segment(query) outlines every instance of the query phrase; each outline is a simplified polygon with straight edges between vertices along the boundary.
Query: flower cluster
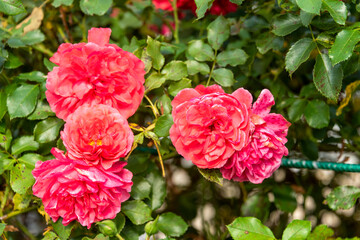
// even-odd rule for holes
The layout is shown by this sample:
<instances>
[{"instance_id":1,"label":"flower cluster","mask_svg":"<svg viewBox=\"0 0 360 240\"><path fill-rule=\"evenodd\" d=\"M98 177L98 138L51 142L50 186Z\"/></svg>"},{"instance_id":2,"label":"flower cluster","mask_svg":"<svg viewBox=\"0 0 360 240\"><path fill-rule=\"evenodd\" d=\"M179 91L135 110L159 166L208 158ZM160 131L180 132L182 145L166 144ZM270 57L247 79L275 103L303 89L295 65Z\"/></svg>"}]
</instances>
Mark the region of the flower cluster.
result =
<instances>
[{"instance_id":1,"label":"flower cluster","mask_svg":"<svg viewBox=\"0 0 360 240\"><path fill-rule=\"evenodd\" d=\"M123 167L127 164L118 160L126 156L131 149L134 139L133 134L126 119L133 114L140 104L144 93L144 66L143 62L130 53L122 50L117 46L109 43L111 29L93 28L89 31L89 42L76 44L62 44L50 60L59 66L48 73L46 97L51 107L58 117L66 121L64 129L61 133L61 138L67 151L66 154L54 147L51 151L55 159L37 163L33 173L36 181L33 187L33 193L42 199L46 211L55 222L61 216L64 226L77 219L82 225L90 228L92 223L105 219L113 219L121 208L121 203L129 198L132 184L132 173Z\"/></svg>"},{"instance_id":2,"label":"flower cluster","mask_svg":"<svg viewBox=\"0 0 360 240\"><path fill-rule=\"evenodd\" d=\"M270 109L275 103L272 94L266 89L262 91L256 102L252 105L252 95L246 90L241 88L230 94L225 93L221 87L217 85L206 87L201 85L193 89L184 89L172 100L174 125L170 128L170 137L177 150L185 159L190 160L200 168L219 169L226 179L238 181L249 181L255 183L260 183L271 175L280 165L282 156L287 155L289 150L285 147L287 131L290 124L282 115L270 113Z\"/></svg>"}]
</instances>

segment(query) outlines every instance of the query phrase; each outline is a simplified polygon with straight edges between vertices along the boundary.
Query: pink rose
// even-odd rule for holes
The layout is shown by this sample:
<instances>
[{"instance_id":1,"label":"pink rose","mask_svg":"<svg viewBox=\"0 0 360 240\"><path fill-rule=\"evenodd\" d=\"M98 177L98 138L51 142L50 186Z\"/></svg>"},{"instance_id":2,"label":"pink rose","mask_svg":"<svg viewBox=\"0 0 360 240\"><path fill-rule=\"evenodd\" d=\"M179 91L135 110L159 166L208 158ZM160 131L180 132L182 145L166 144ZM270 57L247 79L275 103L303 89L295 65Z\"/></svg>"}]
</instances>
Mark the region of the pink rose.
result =
<instances>
[{"instance_id":1,"label":"pink rose","mask_svg":"<svg viewBox=\"0 0 360 240\"><path fill-rule=\"evenodd\" d=\"M185 89L179 92L172 102L173 109L172 114L174 123L170 130L170 138L178 153L188 160L190 160L200 168L219 168L223 166L235 151L239 151L248 144L250 125L249 115L252 99L251 94L247 91L243 89L239 89L231 94L226 94L220 86L214 85L207 87L201 85L193 89Z\"/></svg>"},{"instance_id":2,"label":"pink rose","mask_svg":"<svg viewBox=\"0 0 360 240\"><path fill-rule=\"evenodd\" d=\"M224 178L242 182L243 181L249 181L257 184L262 182L266 178L270 177L276 169L280 166L282 157L288 154L288 149L284 146L287 141L286 136L290 124L282 115L278 114L269 113L272 106L275 104L273 96L269 90L265 89L261 93L258 99L253 105L252 110L251 123L253 128L249 144L241 150L236 152L225 165L220 169Z\"/></svg>"},{"instance_id":3,"label":"pink rose","mask_svg":"<svg viewBox=\"0 0 360 240\"><path fill-rule=\"evenodd\" d=\"M49 72L46 84L46 96L51 108L59 118L65 119L80 106L84 104L105 104L111 106L116 109L126 118L134 114L141 102L144 92L144 76L145 72L143 62L131 53L125 51L113 44L109 44L111 29L105 28L91 28L88 35L89 43L70 44L70 43L61 44L58 50L50 60L59 66L53 68L53 71Z\"/></svg>"},{"instance_id":4,"label":"pink rose","mask_svg":"<svg viewBox=\"0 0 360 240\"><path fill-rule=\"evenodd\" d=\"M92 223L106 219L113 219L121 209L121 202L125 201L129 198L132 184L132 172L122 168L127 164L124 162L119 162L113 166L110 170L105 171L100 167L92 167L87 165L82 161L68 159L60 150L53 148L52 153L56 159L43 162L37 161L35 168L32 172L36 180L33 189L33 194L42 199L45 210L55 222L59 217L63 218L62 224L67 225L74 220L78 220L82 226L86 226L90 228Z\"/></svg>"},{"instance_id":5,"label":"pink rose","mask_svg":"<svg viewBox=\"0 0 360 240\"><path fill-rule=\"evenodd\" d=\"M134 137L126 119L115 109L109 106L100 104L91 107L87 105L80 106L75 112L68 117L64 129L61 133L61 137L67 150L67 156L71 159L82 161L83 160L91 166L101 164L104 169L108 169L123 156L124 158L131 149Z\"/></svg>"}]
</instances>

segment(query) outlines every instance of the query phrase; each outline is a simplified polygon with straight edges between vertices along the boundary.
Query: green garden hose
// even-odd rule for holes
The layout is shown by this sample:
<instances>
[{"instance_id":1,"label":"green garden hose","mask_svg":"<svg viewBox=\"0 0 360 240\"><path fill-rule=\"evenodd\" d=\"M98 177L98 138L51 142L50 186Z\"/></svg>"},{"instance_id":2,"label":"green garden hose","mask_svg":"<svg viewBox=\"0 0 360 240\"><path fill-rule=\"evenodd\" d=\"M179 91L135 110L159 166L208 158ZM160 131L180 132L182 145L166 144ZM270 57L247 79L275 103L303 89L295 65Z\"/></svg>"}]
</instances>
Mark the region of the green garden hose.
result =
<instances>
[{"instance_id":1,"label":"green garden hose","mask_svg":"<svg viewBox=\"0 0 360 240\"><path fill-rule=\"evenodd\" d=\"M283 158L282 161L281 165L282 167L295 168L316 169L323 169L336 171L341 172L360 172L360 164L349 164L343 163L329 162L315 161L303 160L299 160Z\"/></svg>"}]
</instances>

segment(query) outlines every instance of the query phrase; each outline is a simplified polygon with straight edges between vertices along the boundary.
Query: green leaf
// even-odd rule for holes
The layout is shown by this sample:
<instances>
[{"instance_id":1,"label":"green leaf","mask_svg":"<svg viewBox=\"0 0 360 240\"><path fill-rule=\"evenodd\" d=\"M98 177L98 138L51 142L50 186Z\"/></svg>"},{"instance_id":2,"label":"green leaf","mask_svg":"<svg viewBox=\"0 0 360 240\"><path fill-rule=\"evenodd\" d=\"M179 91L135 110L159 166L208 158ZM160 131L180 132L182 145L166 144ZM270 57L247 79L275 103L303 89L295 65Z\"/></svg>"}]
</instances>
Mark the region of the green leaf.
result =
<instances>
[{"instance_id":1,"label":"green leaf","mask_svg":"<svg viewBox=\"0 0 360 240\"><path fill-rule=\"evenodd\" d=\"M238 65L242 65L245 64L245 63L248 58L248 54L247 56L246 52L241 49L236 49L234 50L229 50L221 52L217 57L217 63L222 67L229 65L234 67Z\"/></svg>"},{"instance_id":2,"label":"green leaf","mask_svg":"<svg viewBox=\"0 0 360 240\"><path fill-rule=\"evenodd\" d=\"M316 128L318 129L323 128L328 126L330 119L330 114L329 105L327 105L324 101L318 100L313 100L308 103L308 104L305 109L305 118L308 123L310 127Z\"/></svg>"},{"instance_id":3,"label":"green leaf","mask_svg":"<svg viewBox=\"0 0 360 240\"><path fill-rule=\"evenodd\" d=\"M223 179L222 175L218 169L204 169L198 168L198 170L204 178L208 180L209 181L214 182L220 185L221 186L223 186Z\"/></svg>"},{"instance_id":4,"label":"green leaf","mask_svg":"<svg viewBox=\"0 0 360 240\"><path fill-rule=\"evenodd\" d=\"M269 199L267 195L268 194L257 193L256 194L249 196L245 202L241 205L241 212L242 216L250 216L255 217L261 220L265 221L269 215L270 203Z\"/></svg>"},{"instance_id":5,"label":"green leaf","mask_svg":"<svg viewBox=\"0 0 360 240\"><path fill-rule=\"evenodd\" d=\"M33 136L22 136L22 137L15 139L13 144L11 148L12 150L12 155L17 155L23 152L28 151L36 151L39 147L39 143L35 141Z\"/></svg>"},{"instance_id":6,"label":"green leaf","mask_svg":"<svg viewBox=\"0 0 360 240\"><path fill-rule=\"evenodd\" d=\"M345 25L346 20L347 16L347 9L345 3L341 1L337 0L322 0L322 9L328 11L336 23L340 24L341 25Z\"/></svg>"},{"instance_id":7,"label":"green leaf","mask_svg":"<svg viewBox=\"0 0 360 240\"><path fill-rule=\"evenodd\" d=\"M3 90L5 89L1 89L0 92L0 122L6 113L7 111L7 95L5 91Z\"/></svg>"},{"instance_id":8,"label":"green leaf","mask_svg":"<svg viewBox=\"0 0 360 240\"><path fill-rule=\"evenodd\" d=\"M230 2L231 2L238 5L239 6L242 4L244 0L230 0Z\"/></svg>"},{"instance_id":9,"label":"green leaf","mask_svg":"<svg viewBox=\"0 0 360 240\"><path fill-rule=\"evenodd\" d=\"M127 201L123 203L122 204L122 212L130 219L133 224L137 225L144 224L144 223L153 219L151 216L151 209L143 202L139 200L134 200L132 201Z\"/></svg>"},{"instance_id":10,"label":"green leaf","mask_svg":"<svg viewBox=\"0 0 360 240\"><path fill-rule=\"evenodd\" d=\"M0 237L2 235L6 225L5 223L0 223Z\"/></svg>"},{"instance_id":11,"label":"green leaf","mask_svg":"<svg viewBox=\"0 0 360 240\"><path fill-rule=\"evenodd\" d=\"M357 200L360 196L360 188L359 188L352 186L339 186L334 189L326 198L327 203L329 207L333 210L344 209L349 209L354 206Z\"/></svg>"},{"instance_id":12,"label":"green leaf","mask_svg":"<svg viewBox=\"0 0 360 240\"><path fill-rule=\"evenodd\" d=\"M325 225L319 225L312 231L314 232L310 233L307 239L308 240L326 240L334 235L334 231L330 228L329 228Z\"/></svg>"},{"instance_id":13,"label":"green leaf","mask_svg":"<svg viewBox=\"0 0 360 240\"><path fill-rule=\"evenodd\" d=\"M59 239L57 235L55 235L57 234L51 231L48 232L47 231L42 239L43 240L57 240Z\"/></svg>"},{"instance_id":14,"label":"green leaf","mask_svg":"<svg viewBox=\"0 0 360 240\"><path fill-rule=\"evenodd\" d=\"M261 34L256 40L256 45L258 50L261 54L265 54L266 53L270 50L272 49L276 50L280 50L282 48L283 44L284 43L283 38L275 36L275 35L270 32L268 32Z\"/></svg>"},{"instance_id":15,"label":"green leaf","mask_svg":"<svg viewBox=\"0 0 360 240\"><path fill-rule=\"evenodd\" d=\"M168 89L168 91L170 95L175 96L183 89L187 88L191 88L191 80L186 78L183 78L182 80L171 84Z\"/></svg>"},{"instance_id":16,"label":"green leaf","mask_svg":"<svg viewBox=\"0 0 360 240\"><path fill-rule=\"evenodd\" d=\"M316 39L316 42L322 45L327 48L330 48L332 45L334 40L333 36L325 32L323 32L319 34Z\"/></svg>"},{"instance_id":17,"label":"green leaf","mask_svg":"<svg viewBox=\"0 0 360 240\"><path fill-rule=\"evenodd\" d=\"M54 67L58 66L57 65L53 63L46 58L44 58L43 62L48 71L52 71Z\"/></svg>"},{"instance_id":18,"label":"green leaf","mask_svg":"<svg viewBox=\"0 0 360 240\"><path fill-rule=\"evenodd\" d=\"M25 164L19 163L14 166L11 170L10 175L10 184L14 192L21 194L25 194L30 187L34 184L35 180L31 172L31 169L26 168Z\"/></svg>"},{"instance_id":19,"label":"green leaf","mask_svg":"<svg viewBox=\"0 0 360 240\"><path fill-rule=\"evenodd\" d=\"M310 24L312 20L315 15L316 14L309 13L302 10L300 12L300 17L302 24L306 27L308 27Z\"/></svg>"},{"instance_id":20,"label":"green leaf","mask_svg":"<svg viewBox=\"0 0 360 240\"><path fill-rule=\"evenodd\" d=\"M101 16L103 15L108 11L111 6L113 2L112 0L80 0L80 7L82 11L83 12L88 15L97 15Z\"/></svg>"},{"instance_id":21,"label":"green leaf","mask_svg":"<svg viewBox=\"0 0 360 240\"><path fill-rule=\"evenodd\" d=\"M29 194L29 191L25 193L27 194L20 194L16 193L13 198L14 208L14 210L19 210L26 209L29 205L31 201L32 195L33 194Z\"/></svg>"},{"instance_id":22,"label":"green leaf","mask_svg":"<svg viewBox=\"0 0 360 240\"><path fill-rule=\"evenodd\" d=\"M25 34L26 35L16 36L12 36L12 37L8 39L7 44L12 48L17 48L21 47L30 46L41 42L45 40L45 36L38 28L37 30L31 31Z\"/></svg>"},{"instance_id":23,"label":"green leaf","mask_svg":"<svg viewBox=\"0 0 360 240\"><path fill-rule=\"evenodd\" d=\"M45 143L50 142L56 140L59 134L60 129L63 125L64 123L61 119L55 118L48 118L44 120L36 124L36 125L34 129L34 137L37 142L41 143Z\"/></svg>"},{"instance_id":24,"label":"green leaf","mask_svg":"<svg viewBox=\"0 0 360 240\"><path fill-rule=\"evenodd\" d=\"M294 212L297 206L296 195L296 194L289 185L275 185L273 189L274 197L275 197L274 201L277 208L285 212L289 212L290 213Z\"/></svg>"},{"instance_id":25,"label":"green leaf","mask_svg":"<svg viewBox=\"0 0 360 240\"><path fill-rule=\"evenodd\" d=\"M205 63L200 63L194 60L188 60L184 63L186 63L189 76L190 75L194 75L198 73L205 75L209 74L210 70L210 67Z\"/></svg>"},{"instance_id":26,"label":"green leaf","mask_svg":"<svg viewBox=\"0 0 360 240\"><path fill-rule=\"evenodd\" d=\"M203 18L207 10L210 9L214 0L195 0L196 7L196 14L198 18L197 19Z\"/></svg>"},{"instance_id":27,"label":"green leaf","mask_svg":"<svg viewBox=\"0 0 360 240\"><path fill-rule=\"evenodd\" d=\"M16 15L22 13L26 13L26 11L21 1L19 0L1 0L0 3L0 12L2 12L8 15Z\"/></svg>"},{"instance_id":28,"label":"green leaf","mask_svg":"<svg viewBox=\"0 0 360 240\"><path fill-rule=\"evenodd\" d=\"M119 213L114 220L115 221L118 232L121 232L125 225L126 220L124 215L121 213Z\"/></svg>"},{"instance_id":29,"label":"green leaf","mask_svg":"<svg viewBox=\"0 0 360 240\"><path fill-rule=\"evenodd\" d=\"M62 5L66 6L70 6L73 2L75 0L54 0L54 2L52 2L52 5L57 8L58 7Z\"/></svg>"},{"instance_id":30,"label":"green leaf","mask_svg":"<svg viewBox=\"0 0 360 240\"><path fill-rule=\"evenodd\" d=\"M1 134L0 135L0 146L6 150L7 152L10 147L12 139L12 134L10 129L7 129L5 135Z\"/></svg>"},{"instance_id":31,"label":"green leaf","mask_svg":"<svg viewBox=\"0 0 360 240\"><path fill-rule=\"evenodd\" d=\"M160 49L161 44L159 41L155 40L150 37L148 37L147 42L148 45L146 49L147 54L152 58L153 63L153 68L157 70L160 70L164 64L165 63L165 59L163 55L161 54Z\"/></svg>"},{"instance_id":32,"label":"green leaf","mask_svg":"<svg viewBox=\"0 0 360 240\"><path fill-rule=\"evenodd\" d=\"M216 58L215 57L214 53L211 47L207 44L200 40L195 40L190 42L187 50L190 56L194 57L195 59L196 60L201 62L204 61L212 61Z\"/></svg>"},{"instance_id":33,"label":"green leaf","mask_svg":"<svg viewBox=\"0 0 360 240\"><path fill-rule=\"evenodd\" d=\"M25 117L29 115L35 108L37 100L39 93L39 88L37 85L33 85L23 84L8 96L7 101L7 106L9 114L11 119L18 117Z\"/></svg>"},{"instance_id":34,"label":"green leaf","mask_svg":"<svg viewBox=\"0 0 360 240\"><path fill-rule=\"evenodd\" d=\"M151 171L147 177L147 180L151 183L152 191L151 189L150 200L151 198L150 205L152 210L156 210L156 209L160 208L163 203L166 196L166 184L164 179L160 174L158 171Z\"/></svg>"},{"instance_id":35,"label":"green leaf","mask_svg":"<svg viewBox=\"0 0 360 240\"><path fill-rule=\"evenodd\" d=\"M329 56L333 65L334 65L347 59L350 58L353 53L355 46L360 40L360 32L357 30L353 30L345 29L341 31L337 34L337 35L334 43L329 51Z\"/></svg>"},{"instance_id":36,"label":"green leaf","mask_svg":"<svg viewBox=\"0 0 360 240\"><path fill-rule=\"evenodd\" d=\"M328 55L324 54L319 54L316 59L316 61L313 72L313 77L314 83L317 89L321 94L330 99L336 102L341 89L343 77L343 73L341 65L332 66L331 62Z\"/></svg>"},{"instance_id":37,"label":"green leaf","mask_svg":"<svg viewBox=\"0 0 360 240\"><path fill-rule=\"evenodd\" d=\"M154 89L161 87L164 82L165 84L166 78L164 74L154 73L150 75L145 81L146 92L148 92Z\"/></svg>"},{"instance_id":38,"label":"green leaf","mask_svg":"<svg viewBox=\"0 0 360 240\"><path fill-rule=\"evenodd\" d=\"M270 229L261 223L258 219L251 217L239 217L234 220L231 224L225 226L228 228L228 229L232 238L237 240L241 239L244 240L266 240L275 239L274 235L273 234Z\"/></svg>"},{"instance_id":39,"label":"green leaf","mask_svg":"<svg viewBox=\"0 0 360 240\"><path fill-rule=\"evenodd\" d=\"M286 228L283 233L282 238L282 240L302 240L307 238L307 237L311 231L311 223L310 221L300 220L293 220Z\"/></svg>"},{"instance_id":40,"label":"green leaf","mask_svg":"<svg viewBox=\"0 0 360 240\"><path fill-rule=\"evenodd\" d=\"M224 68L221 68L214 70L212 76L213 79L222 86L225 87L231 87L234 83L235 82L233 72L229 70Z\"/></svg>"},{"instance_id":41,"label":"green leaf","mask_svg":"<svg viewBox=\"0 0 360 240\"><path fill-rule=\"evenodd\" d=\"M34 153L29 153L22 156L23 157L18 158L18 161L24 164L25 164L26 167L30 169L34 169L35 167L36 162L45 160L43 159L45 158L41 155Z\"/></svg>"},{"instance_id":42,"label":"green leaf","mask_svg":"<svg viewBox=\"0 0 360 240\"><path fill-rule=\"evenodd\" d=\"M38 71L31 71L33 72L23 73L19 74L16 78L20 80L25 80L42 83L46 81L46 77L42 72Z\"/></svg>"},{"instance_id":43,"label":"green leaf","mask_svg":"<svg viewBox=\"0 0 360 240\"><path fill-rule=\"evenodd\" d=\"M310 13L318 15L320 14L321 4L322 6L322 0L296 0L297 5L304 11Z\"/></svg>"},{"instance_id":44,"label":"green leaf","mask_svg":"<svg viewBox=\"0 0 360 240\"><path fill-rule=\"evenodd\" d=\"M163 68L161 72L166 78L167 79L176 81L181 79L187 76L187 67L185 63L181 61L178 61L174 60L169 63Z\"/></svg>"},{"instance_id":45,"label":"green leaf","mask_svg":"<svg viewBox=\"0 0 360 240\"><path fill-rule=\"evenodd\" d=\"M288 110L288 112L289 118L291 122L295 122L299 120L304 113L305 109L307 105L307 101L303 99L296 99Z\"/></svg>"},{"instance_id":46,"label":"green leaf","mask_svg":"<svg viewBox=\"0 0 360 240\"><path fill-rule=\"evenodd\" d=\"M8 69L15 69L23 65L23 63L18 56L14 55L15 54L10 53L8 58L4 65L5 68Z\"/></svg>"},{"instance_id":47,"label":"green leaf","mask_svg":"<svg viewBox=\"0 0 360 240\"><path fill-rule=\"evenodd\" d=\"M285 36L291 33L301 27L302 25L301 21L300 16L290 14L286 14L284 15L279 16L274 20L273 25L273 29L272 31L275 35L280 36Z\"/></svg>"},{"instance_id":48,"label":"green leaf","mask_svg":"<svg viewBox=\"0 0 360 240\"><path fill-rule=\"evenodd\" d=\"M157 107L161 110L161 114L166 114L171 113L172 109L171 103L171 99L166 95L164 94L158 99L157 103ZM180 83L178 82L174 83L172 84L175 84Z\"/></svg>"},{"instance_id":49,"label":"green leaf","mask_svg":"<svg viewBox=\"0 0 360 240\"><path fill-rule=\"evenodd\" d=\"M302 38L294 44L292 45L287 54L286 53L285 62L286 70L291 74L298 69L298 68L302 63L306 62L310 55L313 49L315 49L316 45L316 44L312 39L308 38Z\"/></svg>"},{"instance_id":50,"label":"green leaf","mask_svg":"<svg viewBox=\"0 0 360 240\"><path fill-rule=\"evenodd\" d=\"M213 48L213 49L218 50L227 39L229 38L230 34L230 26L228 20L222 16L218 16L215 20L208 25L207 30L208 30L207 35L208 41Z\"/></svg>"},{"instance_id":51,"label":"green leaf","mask_svg":"<svg viewBox=\"0 0 360 240\"><path fill-rule=\"evenodd\" d=\"M133 185L131 191L131 195L134 199L139 200L141 200L149 197L151 190L151 186L149 182L144 178L140 176L134 176L132 180L133 181Z\"/></svg>"},{"instance_id":52,"label":"green leaf","mask_svg":"<svg viewBox=\"0 0 360 240\"><path fill-rule=\"evenodd\" d=\"M156 124L154 129L154 133L159 137L165 137L169 136L169 131L172 125L173 125L173 121L172 116L171 114L165 114L167 115L163 115L157 119Z\"/></svg>"},{"instance_id":53,"label":"green leaf","mask_svg":"<svg viewBox=\"0 0 360 240\"><path fill-rule=\"evenodd\" d=\"M3 172L13 167L11 166L14 164L15 160L11 159L10 156L4 153L0 153L0 174L3 174Z\"/></svg>"},{"instance_id":54,"label":"green leaf","mask_svg":"<svg viewBox=\"0 0 360 240\"><path fill-rule=\"evenodd\" d=\"M38 101L38 102L35 109L33 113L31 113L28 117L29 120L42 120L47 118L50 116L55 116L55 115L54 111L53 113L48 103L46 103L43 101Z\"/></svg>"},{"instance_id":55,"label":"green leaf","mask_svg":"<svg viewBox=\"0 0 360 240\"><path fill-rule=\"evenodd\" d=\"M57 234L60 239L61 240L68 240L72 230L75 225L76 224L70 223L69 225L65 226L62 224L62 218L60 218L54 223L52 223L54 230Z\"/></svg>"},{"instance_id":56,"label":"green leaf","mask_svg":"<svg viewBox=\"0 0 360 240\"><path fill-rule=\"evenodd\" d=\"M167 212L160 215L157 225L160 231L164 233L166 236L179 237L185 233L188 227L188 226L184 220L179 216L171 212Z\"/></svg>"}]
</instances>

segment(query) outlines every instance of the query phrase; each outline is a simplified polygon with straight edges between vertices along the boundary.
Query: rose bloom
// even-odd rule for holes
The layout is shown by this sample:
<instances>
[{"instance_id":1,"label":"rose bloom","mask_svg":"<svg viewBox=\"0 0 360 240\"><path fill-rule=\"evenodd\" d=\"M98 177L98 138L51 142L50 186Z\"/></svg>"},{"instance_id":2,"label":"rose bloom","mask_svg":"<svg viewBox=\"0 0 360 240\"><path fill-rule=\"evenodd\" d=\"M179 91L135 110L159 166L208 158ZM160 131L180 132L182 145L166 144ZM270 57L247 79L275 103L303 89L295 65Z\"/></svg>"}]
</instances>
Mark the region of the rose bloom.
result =
<instances>
[{"instance_id":1,"label":"rose bloom","mask_svg":"<svg viewBox=\"0 0 360 240\"><path fill-rule=\"evenodd\" d=\"M141 102L144 92L144 76L145 72L143 62L131 53L125 51L113 44L109 44L111 29L107 28L93 28L89 30L88 36L89 42L87 43L72 44L68 43L61 44L58 50L50 60L59 66L54 68L48 75L46 86L46 96L51 108L59 118L65 119L80 106L84 104L105 104L111 106L120 111L123 116L127 118L134 114Z\"/></svg>"},{"instance_id":2,"label":"rose bloom","mask_svg":"<svg viewBox=\"0 0 360 240\"><path fill-rule=\"evenodd\" d=\"M72 160L66 157L60 150L53 148L52 153L56 159L43 162L37 161L35 168L32 172L36 180L33 189L34 195L42 199L45 211L49 214L53 221L57 221L59 217L63 218L62 224L67 225L74 220L79 221L81 225L85 226L89 229L92 223L106 219L113 219L121 209L121 202L125 201L129 198L132 184L132 173L123 168L127 162L119 162L113 166L110 170L105 171L100 167L89 166L83 161Z\"/></svg>"},{"instance_id":3,"label":"rose bloom","mask_svg":"<svg viewBox=\"0 0 360 240\"><path fill-rule=\"evenodd\" d=\"M61 138L67 150L67 156L71 159L83 161L90 165L94 165L101 164L104 169L109 169L115 162L119 161L119 158L124 157L131 149L134 140L134 136L130 128L126 119L115 109L109 106L100 104L91 107L87 105L81 106L72 114L68 118L63 131L61 133Z\"/></svg>"},{"instance_id":4,"label":"rose bloom","mask_svg":"<svg viewBox=\"0 0 360 240\"><path fill-rule=\"evenodd\" d=\"M173 109L172 114L174 123L170 130L170 137L176 149L185 159L190 160L200 168L218 168L222 167L235 151L239 151L248 144L250 126L249 113L251 105L251 94L247 91L243 89L239 89L231 94L226 94L220 86L214 85L207 87L200 85L193 89L187 89L181 90L172 102Z\"/></svg>"},{"instance_id":5,"label":"rose bloom","mask_svg":"<svg viewBox=\"0 0 360 240\"><path fill-rule=\"evenodd\" d=\"M233 3L232 3L228 0L215 0L212 5L212 6L209 11L210 14L215 15L225 15L229 13L234 12L237 10L237 5ZM177 3L177 8L183 10L191 10L195 15L196 13L196 8L197 8L194 0L178 0ZM152 1L156 9L160 9L168 11L173 11L173 8L171 4L171 0L154 0Z\"/></svg>"},{"instance_id":6,"label":"rose bloom","mask_svg":"<svg viewBox=\"0 0 360 240\"><path fill-rule=\"evenodd\" d=\"M285 146L287 133L290 123L280 114L269 113L272 106L275 104L273 96L269 90L265 89L261 93L257 101L253 104L251 120L252 132L249 143L246 147L241 150L236 152L230 159L225 166L220 169L224 178L242 182L243 181L249 181L256 184L260 183L266 178L270 177L276 169L280 166L282 157L288 154L288 150Z\"/></svg>"}]
</instances>

